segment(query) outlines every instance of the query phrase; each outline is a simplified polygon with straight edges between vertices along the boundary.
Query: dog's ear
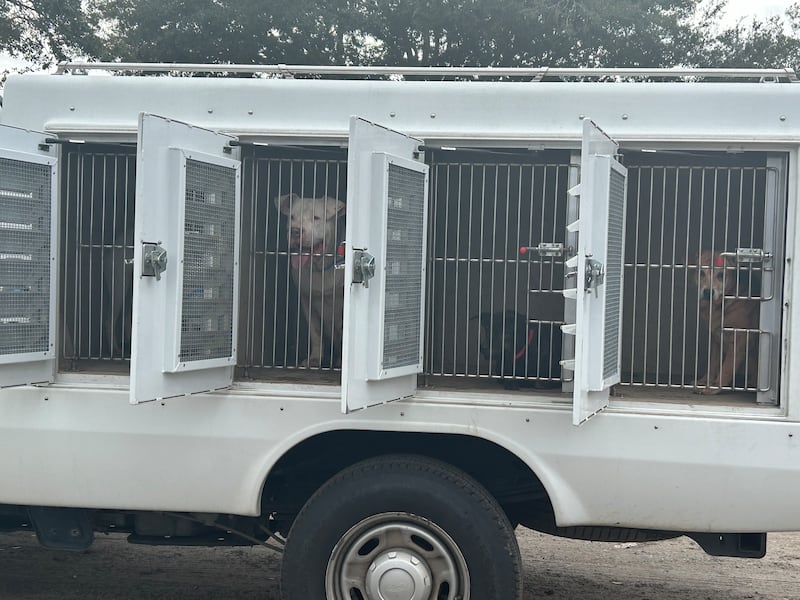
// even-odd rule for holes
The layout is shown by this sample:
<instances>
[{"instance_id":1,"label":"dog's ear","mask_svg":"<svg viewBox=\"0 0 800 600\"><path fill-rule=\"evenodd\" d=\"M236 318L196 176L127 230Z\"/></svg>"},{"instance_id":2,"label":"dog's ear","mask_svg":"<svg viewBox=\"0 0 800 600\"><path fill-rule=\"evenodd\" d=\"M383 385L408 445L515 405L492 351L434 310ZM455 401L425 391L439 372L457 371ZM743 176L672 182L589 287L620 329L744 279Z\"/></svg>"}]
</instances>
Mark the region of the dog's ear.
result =
<instances>
[{"instance_id":1,"label":"dog's ear","mask_svg":"<svg viewBox=\"0 0 800 600\"><path fill-rule=\"evenodd\" d=\"M322 200L324 201L326 213L329 219L343 217L346 213L346 204L340 200L326 196Z\"/></svg>"},{"instance_id":2,"label":"dog's ear","mask_svg":"<svg viewBox=\"0 0 800 600\"><path fill-rule=\"evenodd\" d=\"M274 200L275 205L282 214L289 215L292 205L301 199L296 193L292 193L281 196L276 197Z\"/></svg>"}]
</instances>

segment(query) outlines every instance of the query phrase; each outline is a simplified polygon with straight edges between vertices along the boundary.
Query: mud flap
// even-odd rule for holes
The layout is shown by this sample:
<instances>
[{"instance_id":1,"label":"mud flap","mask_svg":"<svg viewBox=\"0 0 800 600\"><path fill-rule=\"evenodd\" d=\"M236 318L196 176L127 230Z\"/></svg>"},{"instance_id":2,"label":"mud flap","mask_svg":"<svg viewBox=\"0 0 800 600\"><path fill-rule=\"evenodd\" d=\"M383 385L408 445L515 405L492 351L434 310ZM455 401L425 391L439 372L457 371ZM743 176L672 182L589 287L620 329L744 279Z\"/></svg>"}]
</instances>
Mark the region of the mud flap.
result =
<instances>
[{"instance_id":1,"label":"mud flap","mask_svg":"<svg viewBox=\"0 0 800 600\"><path fill-rule=\"evenodd\" d=\"M767 533L687 533L686 535L695 541L708 554L714 556L723 556L749 558L762 558L766 555Z\"/></svg>"},{"instance_id":2,"label":"mud flap","mask_svg":"<svg viewBox=\"0 0 800 600\"><path fill-rule=\"evenodd\" d=\"M39 543L46 548L62 550L86 550L93 542L93 534L92 513L86 509L31 507L28 511L31 522L35 530Z\"/></svg>"}]
</instances>

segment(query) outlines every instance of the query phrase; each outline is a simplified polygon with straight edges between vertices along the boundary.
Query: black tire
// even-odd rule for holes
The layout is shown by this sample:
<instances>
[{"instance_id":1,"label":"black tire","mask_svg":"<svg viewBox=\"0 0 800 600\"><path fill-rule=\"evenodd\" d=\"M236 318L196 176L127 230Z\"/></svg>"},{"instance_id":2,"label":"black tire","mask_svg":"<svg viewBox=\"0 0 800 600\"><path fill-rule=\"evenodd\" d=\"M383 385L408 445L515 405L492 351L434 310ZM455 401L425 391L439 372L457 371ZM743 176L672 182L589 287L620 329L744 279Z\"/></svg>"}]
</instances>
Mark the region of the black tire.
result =
<instances>
[{"instance_id":1,"label":"black tire","mask_svg":"<svg viewBox=\"0 0 800 600\"><path fill-rule=\"evenodd\" d=\"M394 597L392 590L402 590L402 597L417 600L463 599L482 600L522 600L521 558L511 524L494 498L473 478L448 464L425 457L406 455L389 455L366 460L347 468L330 479L307 502L292 525L283 555L281 587L283 600L376 600L376 586L387 597Z\"/></svg>"}]
</instances>

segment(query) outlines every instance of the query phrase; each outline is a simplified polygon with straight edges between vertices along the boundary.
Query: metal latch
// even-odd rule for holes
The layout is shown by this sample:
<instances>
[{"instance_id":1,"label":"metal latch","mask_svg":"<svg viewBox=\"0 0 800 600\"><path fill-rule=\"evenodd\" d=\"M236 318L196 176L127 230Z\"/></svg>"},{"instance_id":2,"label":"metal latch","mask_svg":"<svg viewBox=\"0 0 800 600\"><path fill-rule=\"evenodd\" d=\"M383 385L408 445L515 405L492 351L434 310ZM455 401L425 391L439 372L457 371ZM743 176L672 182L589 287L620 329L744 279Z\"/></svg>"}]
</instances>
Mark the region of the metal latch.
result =
<instances>
[{"instance_id":1,"label":"metal latch","mask_svg":"<svg viewBox=\"0 0 800 600\"><path fill-rule=\"evenodd\" d=\"M143 243L142 262L142 276L154 276L158 282L160 281L162 273L166 270L168 261L167 256L167 251L157 243Z\"/></svg>"},{"instance_id":2,"label":"metal latch","mask_svg":"<svg viewBox=\"0 0 800 600\"><path fill-rule=\"evenodd\" d=\"M369 280L375 275L375 257L370 254L365 250L353 249L353 256L354 260L353 269L353 274L352 283L362 283L365 288L369 288Z\"/></svg>"},{"instance_id":3,"label":"metal latch","mask_svg":"<svg viewBox=\"0 0 800 600\"><path fill-rule=\"evenodd\" d=\"M564 254L564 244L559 242L543 242L534 247L526 246L520 247L520 254L526 255L529 252L536 252L540 258L551 258L562 257Z\"/></svg>"},{"instance_id":4,"label":"metal latch","mask_svg":"<svg viewBox=\"0 0 800 600\"><path fill-rule=\"evenodd\" d=\"M736 263L743 264L764 263L769 261L773 258L771 253L760 248L737 248L735 253Z\"/></svg>"},{"instance_id":5,"label":"metal latch","mask_svg":"<svg viewBox=\"0 0 800 600\"><path fill-rule=\"evenodd\" d=\"M604 264L589 257L587 257L585 268L585 291L588 293L593 287L596 298L598 295L598 286L603 284L604 280Z\"/></svg>"}]
</instances>

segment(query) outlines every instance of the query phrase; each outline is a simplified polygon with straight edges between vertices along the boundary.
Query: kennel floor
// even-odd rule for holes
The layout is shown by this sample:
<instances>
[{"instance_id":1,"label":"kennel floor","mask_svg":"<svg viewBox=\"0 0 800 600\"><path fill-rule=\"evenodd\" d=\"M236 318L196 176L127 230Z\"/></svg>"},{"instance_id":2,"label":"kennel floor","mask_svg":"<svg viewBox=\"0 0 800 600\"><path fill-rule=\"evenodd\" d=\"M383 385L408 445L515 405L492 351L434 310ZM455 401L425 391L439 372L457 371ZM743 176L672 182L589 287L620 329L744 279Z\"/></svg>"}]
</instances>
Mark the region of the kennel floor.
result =
<instances>
[{"instance_id":1,"label":"kennel floor","mask_svg":"<svg viewBox=\"0 0 800 600\"><path fill-rule=\"evenodd\" d=\"M689 388L678 388L646 386L618 385L613 388L611 401L654 403L686 406L763 408L774 410L774 406L757 404L755 392L728 391L715 395L702 395ZM565 402L571 402L571 393L564 393L557 389L538 389L531 386L532 382L518 381L520 388L514 389L500 378L476 377L420 376L418 387L431 390L456 391L489 394L513 395L518 397L557 396ZM338 370L293 368L245 369L237 368L236 381L267 382L285 384L307 384L338 386L342 382ZM97 375L129 375L130 361L88 360L65 361L60 367L63 373L83 373Z\"/></svg>"}]
</instances>

